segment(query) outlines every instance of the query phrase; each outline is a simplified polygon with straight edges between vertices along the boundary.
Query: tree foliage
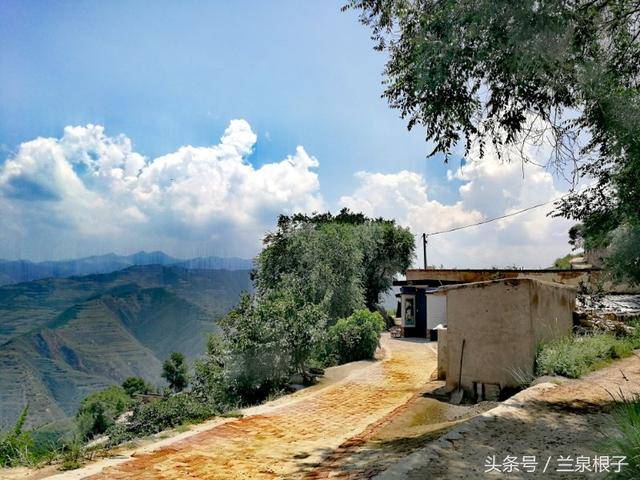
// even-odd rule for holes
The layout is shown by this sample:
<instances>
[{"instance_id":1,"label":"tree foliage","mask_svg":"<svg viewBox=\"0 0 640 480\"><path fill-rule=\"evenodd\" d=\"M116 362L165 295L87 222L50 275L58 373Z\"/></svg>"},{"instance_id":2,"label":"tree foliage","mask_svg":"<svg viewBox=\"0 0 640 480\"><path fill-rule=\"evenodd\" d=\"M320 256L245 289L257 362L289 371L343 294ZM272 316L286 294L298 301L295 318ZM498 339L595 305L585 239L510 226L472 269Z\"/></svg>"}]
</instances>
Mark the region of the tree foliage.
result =
<instances>
[{"instance_id":1,"label":"tree foliage","mask_svg":"<svg viewBox=\"0 0 640 480\"><path fill-rule=\"evenodd\" d=\"M609 256L605 258L605 265L611 273L614 279L621 282L629 282L633 284L640 285L640 225L624 225L613 232L609 250Z\"/></svg>"},{"instance_id":2,"label":"tree foliage","mask_svg":"<svg viewBox=\"0 0 640 480\"><path fill-rule=\"evenodd\" d=\"M380 294L389 289L396 274L408 268L413 257L414 239L410 231L384 219L371 219L344 209L338 215L326 214L280 216L277 231L267 235L264 240L265 247L258 257L253 275L256 290L254 295L244 295L237 306L218 323L222 331L208 340L207 355L195 362L192 393L212 405L250 404L257 402L282 389L294 373L301 374L304 380L311 380L308 370L311 362L323 364L326 360L329 326L361 309L365 305L376 308ZM377 345L380 330L374 329L365 334L366 327L352 323L364 318L361 311L358 317L349 321L343 335L354 334L354 345L360 346L367 339ZM342 360L350 357L336 344L335 356Z\"/></svg>"},{"instance_id":3,"label":"tree foliage","mask_svg":"<svg viewBox=\"0 0 640 480\"><path fill-rule=\"evenodd\" d=\"M298 282L288 278L279 290L271 290L258 297L244 296L237 307L225 318L220 321L227 354L221 356L218 349L216 356L223 365L224 383L233 394L246 402L258 401L271 393L283 387L293 372L307 375L307 362L323 343L328 318L323 305L308 302L305 290Z\"/></svg>"},{"instance_id":4,"label":"tree foliage","mask_svg":"<svg viewBox=\"0 0 640 480\"><path fill-rule=\"evenodd\" d=\"M184 355L179 352L172 352L167 360L164 361L163 367L162 376L167 382L172 390L177 393L183 390L188 386L188 367Z\"/></svg>"},{"instance_id":5,"label":"tree foliage","mask_svg":"<svg viewBox=\"0 0 640 480\"><path fill-rule=\"evenodd\" d=\"M420 124L435 147L431 154L442 153L447 159L459 143L464 143L466 155L476 143L481 156L490 144L498 153L530 143L537 144L548 141L552 146L550 161L562 173L569 173L574 182L583 177L593 185L584 190L576 190L557 204L557 214L581 221L585 242L600 247L609 245L615 236L631 232L640 222L640 6L636 0L564 0L547 2L536 0L350 0L345 7L359 10L361 22L370 27L377 48L389 53L385 74L385 97L408 121L409 129ZM617 264L617 270L627 281L638 275L635 261L630 264Z\"/></svg>"},{"instance_id":6,"label":"tree foliage","mask_svg":"<svg viewBox=\"0 0 640 480\"><path fill-rule=\"evenodd\" d=\"M228 404L233 402L229 394L225 379L225 365L229 364L230 356L227 345L223 337L219 334L210 334L207 341L206 353L201 357L195 360L193 366L193 373L191 378L192 392L193 396L202 402L216 407L222 411Z\"/></svg>"},{"instance_id":7,"label":"tree foliage","mask_svg":"<svg viewBox=\"0 0 640 480\"><path fill-rule=\"evenodd\" d=\"M371 219L361 214L344 209L337 215L327 214L280 216L276 232L268 234L264 240L265 247L258 257L254 278L259 295L278 289L286 278L294 278L305 287L304 296L307 301L316 304L324 303L331 322L347 316L364 304L372 310L377 306L380 294L389 290L395 275L404 271L410 266L414 252L414 238L409 230L398 226L393 220Z\"/></svg>"},{"instance_id":8,"label":"tree foliage","mask_svg":"<svg viewBox=\"0 0 640 480\"><path fill-rule=\"evenodd\" d=\"M76 422L80 436L85 440L106 432L110 427L114 425L118 417L133 403L131 398L124 389L118 386L112 386L102 390L91 394L82 401L76 413Z\"/></svg>"},{"instance_id":9,"label":"tree foliage","mask_svg":"<svg viewBox=\"0 0 640 480\"><path fill-rule=\"evenodd\" d=\"M122 382L122 387L129 396L133 398L135 394L145 394L149 393L153 391L153 387L146 382L143 378L139 377L128 377Z\"/></svg>"}]
</instances>

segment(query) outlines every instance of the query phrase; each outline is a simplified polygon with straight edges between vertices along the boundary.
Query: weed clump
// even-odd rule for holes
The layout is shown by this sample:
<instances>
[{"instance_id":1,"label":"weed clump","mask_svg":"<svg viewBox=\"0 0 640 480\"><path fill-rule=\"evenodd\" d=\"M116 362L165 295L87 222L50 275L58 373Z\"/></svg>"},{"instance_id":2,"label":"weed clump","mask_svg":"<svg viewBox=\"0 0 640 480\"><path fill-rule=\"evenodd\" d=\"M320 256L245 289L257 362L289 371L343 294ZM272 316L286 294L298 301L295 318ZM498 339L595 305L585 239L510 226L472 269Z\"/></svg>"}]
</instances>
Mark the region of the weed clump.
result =
<instances>
[{"instance_id":1,"label":"weed clump","mask_svg":"<svg viewBox=\"0 0 640 480\"><path fill-rule=\"evenodd\" d=\"M578 334L553 340L543 344L539 347L536 359L536 375L559 375L571 378L578 378L601 367L612 360L630 356L635 348L640 348L640 335L636 333L628 336L617 336L607 333L593 333L589 334Z\"/></svg>"}]
</instances>

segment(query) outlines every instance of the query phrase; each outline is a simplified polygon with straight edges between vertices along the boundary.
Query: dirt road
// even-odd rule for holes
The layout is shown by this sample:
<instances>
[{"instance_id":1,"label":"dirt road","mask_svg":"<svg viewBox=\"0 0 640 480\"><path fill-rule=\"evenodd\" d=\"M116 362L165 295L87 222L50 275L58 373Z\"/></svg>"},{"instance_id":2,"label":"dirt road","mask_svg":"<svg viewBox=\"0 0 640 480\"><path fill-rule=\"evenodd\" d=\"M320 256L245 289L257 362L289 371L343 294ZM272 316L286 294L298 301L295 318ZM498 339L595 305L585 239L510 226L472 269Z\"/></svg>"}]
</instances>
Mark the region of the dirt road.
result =
<instances>
[{"instance_id":1,"label":"dirt road","mask_svg":"<svg viewBox=\"0 0 640 480\"><path fill-rule=\"evenodd\" d=\"M548 478L606 478L606 473L592 465L588 469L578 463L582 460L617 455L609 450L606 441L612 432L610 412L615 404L614 399L631 398L640 394L640 357L634 356L615 362L578 380L570 380L558 385L543 383L521 392L497 407L462 424L436 440L426 443L423 448L414 448L410 455L397 459L396 463L375 478L382 480L440 478L465 480L502 477L512 479ZM507 456L520 465L505 467ZM532 460L525 467L523 460L525 455Z\"/></svg>"},{"instance_id":2,"label":"dirt road","mask_svg":"<svg viewBox=\"0 0 640 480\"><path fill-rule=\"evenodd\" d=\"M135 479L265 479L315 477L314 470L328 457L334 455L341 445L382 421L423 389L436 365L436 354L423 340L391 339L386 335L381 339L385 357L324 388L314 388L255 410L253 414L221 424L186 438L171 442L152 452L138 455L115 466L106 467L97 473L95 466L55 476L59 478Z\"/></svg>"}]
</instances>

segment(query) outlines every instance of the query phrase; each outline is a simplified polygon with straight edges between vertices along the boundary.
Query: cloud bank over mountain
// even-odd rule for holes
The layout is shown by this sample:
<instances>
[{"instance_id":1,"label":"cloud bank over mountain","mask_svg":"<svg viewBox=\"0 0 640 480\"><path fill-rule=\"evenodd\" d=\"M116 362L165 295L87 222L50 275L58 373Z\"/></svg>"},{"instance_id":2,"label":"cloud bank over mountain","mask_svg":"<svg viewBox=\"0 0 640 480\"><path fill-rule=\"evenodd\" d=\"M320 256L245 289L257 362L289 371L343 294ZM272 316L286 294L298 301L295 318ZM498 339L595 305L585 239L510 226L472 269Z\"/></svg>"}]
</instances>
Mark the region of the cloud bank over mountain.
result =
<instances>
[{"instance_id":1,"label":"cloud bank over mountain","mask_svg":"<svg viewBox=\"0 0 640 480\"><path fill-rule=\"evenodd\" d=\"M202 250L228 255L252 256L259 246L260 238L279 213L308 212L325 208L315 167L319 163L300 146L282 161L255 167L246 161L258 139L246 120L232 120L217 145L206 147L185 146L162 157L149 159L134 151L131 140L125 136L109 137L102 126L94 125L66 127L62 138L40 138L21 144L16 154L7 160L0 169L0 206L4 213L1 220L0 256L11 256L16 249L25 257L38 257L59 245L61 249L75 244L79 250L99 250L102 244L109 250L163 248L181 255L193 256Z\"/></svg>"},{"instance_id":2,"label":"cloud bank over mountain","mask_svg":"<svg viewBox=\"0 0 640 480\"><path fill-rule=\"evenodd\" d=\"M131 140L124 135L108 136L103 125L67 126L61 138L38 138L21 144L16 152L0 166L0 257L51 258L114 251L161 249L178 256L217 255L251 257L259 250L262 235L274 227L278 213L323 211L330 207L324 199L317 171L320 163L301 146L281 161L255 166L249 161L258 138L247 121L232 119L217 145L203 147L183 146L174 152L150 159L135 151ZM556 198L562 194L550 172L532 164L504 163L491 152L482 159L473 151L459 169L449 171L449 181L459 184L457 201L447 204L431 198L429 184L421 174L405 170L393 173L358 172L354 191L341 197L334 207L345 206L369 215L395 218L417 235L476 222ZM524 265L544 266L568 250L566 232L571 222L547 217L548 208L540 208L526 214L431 239L430 247L431 263L458 266Z\"/></svg>"}]
</instances>

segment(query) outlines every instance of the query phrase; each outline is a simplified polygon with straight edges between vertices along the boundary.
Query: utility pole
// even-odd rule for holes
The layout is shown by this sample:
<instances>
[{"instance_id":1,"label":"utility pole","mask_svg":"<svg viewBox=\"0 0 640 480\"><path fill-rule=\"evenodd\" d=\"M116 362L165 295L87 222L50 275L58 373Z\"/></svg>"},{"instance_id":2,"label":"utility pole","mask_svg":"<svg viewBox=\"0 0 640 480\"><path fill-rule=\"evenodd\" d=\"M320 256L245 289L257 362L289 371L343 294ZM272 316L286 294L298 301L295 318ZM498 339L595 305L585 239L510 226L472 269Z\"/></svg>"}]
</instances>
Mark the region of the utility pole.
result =
<instances>
[{"instance_id":1,"label":"utility pole","mask_svg":"<svg viewBox=\"0 0 640 480\"><path fill-rule=\"evenodd\" d=\"M428 265L427 260L427 241L428 243L427 237L428 237L426 233L422 233L423 249L424 269L426 270Z\"/></svg>"}]
</instances>

